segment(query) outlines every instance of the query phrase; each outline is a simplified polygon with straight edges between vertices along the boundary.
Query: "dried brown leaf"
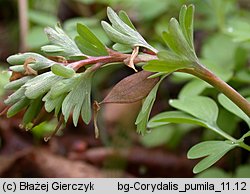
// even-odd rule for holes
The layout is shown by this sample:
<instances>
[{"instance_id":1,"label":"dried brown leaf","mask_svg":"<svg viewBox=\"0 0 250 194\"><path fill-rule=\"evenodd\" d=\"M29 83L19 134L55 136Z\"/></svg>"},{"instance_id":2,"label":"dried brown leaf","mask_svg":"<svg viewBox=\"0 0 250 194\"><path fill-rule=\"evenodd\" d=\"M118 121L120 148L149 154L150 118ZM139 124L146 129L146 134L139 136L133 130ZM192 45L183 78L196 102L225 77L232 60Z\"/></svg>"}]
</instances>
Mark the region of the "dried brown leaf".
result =
<instances>
[{"instance_id":1,"label":"dried brown leaf","mask_svg":"<svg viewBox=\"0 0 250 194\"><path fill-rule=\"evenodd\" d=\"M130 103L138 101L146 97L155 85L159 80L159 77L155 78L148 78L148 77L153 74L144 70L129 76L125 78L115 85L110 92L100 104L107 103Z\"/></svg>"}]
</instances>

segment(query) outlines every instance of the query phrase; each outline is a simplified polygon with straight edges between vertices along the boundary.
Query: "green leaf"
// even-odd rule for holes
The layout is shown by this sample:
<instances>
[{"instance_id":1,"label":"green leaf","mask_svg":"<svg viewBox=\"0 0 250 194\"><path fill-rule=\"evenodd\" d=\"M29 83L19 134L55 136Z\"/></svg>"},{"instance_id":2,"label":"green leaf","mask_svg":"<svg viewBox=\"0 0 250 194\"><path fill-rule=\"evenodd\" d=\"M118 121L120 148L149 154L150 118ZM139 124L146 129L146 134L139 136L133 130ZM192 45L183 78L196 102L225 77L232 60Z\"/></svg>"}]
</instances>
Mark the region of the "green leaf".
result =
<instances>
[{"instance_id":1,"label":"green leaf","mask_svg":"<svg viewBox=\"0 0 250 194\"><path fill-rule=\"evenodd\" d=\"M78 35L79 35L76 30L76 27L78 23L80 23L86 25L97 38L105 45L110 45L110 40L107 36L101 25L98 24L100 24L100 20L96 17L73 17L75 18L67 19L63 24L64 28L68 35L70 35L70 37L74 38Z\"/></svg>"},{"instance_id":2,"label":"green leaf","mask_svg":"<svg viewBox=\"0 0 250 194\"><path fill-rule=\"evenodd\" d=\"M159 72L157 73L156 73L148 77L149 79L154 78L155 78L166 75L169 73L165 73Z\"/></svg>"},{"instance_id":3,"label":"green leaf","mask_svg":"<svg viewBox=\"0 0 250 194\"><path fill-rule=\"evenodd\" d=\"M138 115L135 123L137 126L137 132L143 134L145 134L147 127L147 125L151 110L155 101L157 92L160 84L162 81L167 75L164 75L153 88L148 95L143 103L141 110Z\"/></svg>"},{"instance_id":4,"label":"green leaf","mask_svg":"<svg viewBox=\"0 0 250 194\"><path fill-rule=\"evenodd\" d=\"M219 168L214 167L210 167L212 168L206 170L202 172L196 176L194 177L197 178L232 178L232 176L228 173L227 173L223 170Z\"/></svg>"},{"instance_id":5,"label":"green leaf","mask_svg":"<svg viewBox=\"0 0 250 194\"><path fill-rule=\"evenodd\" d=\"M70 78L74 76L75 75L75 71L71 68L66 66L64 66L60 64L55 64L51 67L51 71L56 75L66 78Z\"/></svg>"},{"instance_id":6,"label":"green leaf","mask_svg":"<svg viewBox=\"0 0 250 194\"><path fill-rule=\"evenodd\" d=\"M163 32L162 35L163 40L164 40L168 47L182 59L190 61L190 63L195 63L199 60L198 59L196 55L193 43L193 24L194 10L194 6L189 4L188 8L185 4L181 9L179 16L179 23L175 18L171 18L168 25L168 30Z\"/></svg>"},{"instance_id":7,"label":"green leaf","mask_svg":"<svg viewBox=\"0 0 250 194\"><path fill-rule=\"evenodd\" d=\"M223 94L219 94L218 99L218 100L222 106L230 112L234 114L244 120L248 125L250 128L250 118L237 106L228 98Z\"/></svg>"},{"instance_id":8,"label":"green leaf","mask_svg":"<svg viewBox=\"0 0 250 194\"><path fill-rule=\"evenodd\" d=\"M44 32L44 26L32 26L31 29L30 27L26 36L26 43L28 48L32 50L37 50L42 46L49 43L49 42L45 33ZM53 26L55 24L54 22ZM38 37L40 38L37 38Z\"/></svg>"},{"instance_id":9,"label":"green leaf","mask_svg":"<svg viewBox=\"0 0 250 194\"><path fill-rule=\"evenodd\" d=\"M6 91L5 86L10 83L8 83L10 78L10 75L8 71L2 71L2 69L0 66L0 96L4 96L2 95L5 94Z\"/></svg>"},{"instance_id":10,"label":"green leaf","mask_svg":"<svg viewBox=\"0 0 250 194\"><path fill-rule=\"evenodd\" d=\"M11 65L23 65L27 58L33 58L37 61L44 63L51 64L55 63L54 62L39 54L30 52L25 52L27 53L24 53L12 55L7 58L7 62Z\"/></svg>"},{"instance_id":11,"label":"green leaf","mask_svg":"<svg viewBox=\"0 0 250 194\"><path fill-rule=\"evenodd\" d=\"M135 26L134 26L129 17L125 11L121 10L120 12L119 10L119 18L131 28L134 30L136 30Z\"/></svg>"},{"instance_id":12,"label":"green leaf","mask_svg":"<svg viewBox=\"0 0 250 194\"><path fill-rule=\"evenodd\" d=\"M163 112L153 117L148 123L148 128L154 128L166 125L173 123L182 123L198 125L206 128L211 130L216 133L232 141L237 141L234 139L219 128L216 124L217 123L208 123L208 122L201 119L196 118L191 115L185 113L180 111L165 111L167 112Z\"/></svg>"},{"instance_id":13,"label":"green leaf","mask_svg":"<svg viewBox=\"0 0 250 194\"><path fill-rule=\"evenodd\" d=\"M28 13L28 17L30 21L40 25L43 26L52 26L56 24L58 20L55 16L55 15L40 11L36 10L33 10L29 9Z\"/></svg>"},{"instance_id":14,"label":"green leaf","mask_svg":"<svg viewBox=\"0 0 250 194\"><path fill-rule=\"evenodd\" d=\"M226 31L227 34L233 37L233 40L237 42L249 42L250 40L250 33L249 35L250 29L250 25L248 19L244 18L234 18L230 19L228 23L229 23L227 28Z\"/></svg>"},{"instance_id":15,"label":"green leaf","mask_svg":"<svg viewBox=\"0 0 250 194\"><path fill-rule=\"evenodd\" d=\"M177 100L170 100L169 102L171 106L178 109L188 113L211 124L217 123L216 122L218 115L218 108L215 102L211 99L207 97L199 96L194 96L192 97L179 99Z\"/></svg>"},{"instance_id":16,"label":"green leaf","mask_svg":"<svg viewBox=\"0 0 250 194\"><path fill-rule=\"evenodd\" d=\"M181 69L188 67L193 64L191 62L184 58L181 58L177 55L169 51L161 51L157 53L157 55L160 60L153 60L149 61L146 65L143 66L143 69L148 71L155 72L161 72L168 73Z\"/></svg>"},{"instance_id":17,"label":"green leaf","mask_svg":"<svg viewBox=\"0 0 250 194\"><path fill-rule=\"evenodd\" d=\"M89 113L91 111L91 107L87 106L86 105L85 103L89 104L88 98L90 98L91 81L93 73L89 72L84 72L79 78L77 83L75 86L65 98L62 105L62 112L64 116L65 121L66 123L68 119L71 112L73 112L73 122L76 127L78 122L78 121L81 111L86 111L85 113L82 112L82 117L86 124L90 121L89 117ZM86 115L84 114L87 112L88 114ZM86 101L88 102L84 102L85 101Z\"/></svg>"},{"instance_id":18,"label":"green leaf","mask_svg":"<svg viewBox=\"0 0 250 194\"><path fill-rule=\"evenodd\" d=\"M11 56L7 58L7 62L14 66L10 66L10 70L17 72L25 72L24 67L23 65L28 58L32 58L35 59L35 62L30 63L29 66L31 68L36 71L48 68L54 64L55 62L46 58L39 54L28 52L26 53L20 54L16 54Z\"/></svg>"},{"instance_id":19,"label":"green leaf","mask_svg":"<svg viewBox=\"0 0 250 194\"><path fill-rule=\"evenodd\" d=\"M195 173L199 173L204 170L208 168L218 161L221 158L229 151L237 146L237 144L232 144L231 142L225 141L205 141L207 142L202 142L194 146L188 151L187 156L190 159L195 159L203 157L207 157L203 159L194 167L193 172Z\"/></svg>"},{"instance_id":20,"label":"green leaf","mask_svg":"<svg viewBox=\"0 0 250 194\"><path fill-rule=\"evenodd\" d=\"M170 123L184 123L200 125L201 126L205 127L209 128L208 127L207 123L202 120L196 118L190 115L180 111L166 111L168 112L163 112L155 116L148 122L148 126L149 128L153 128L169 124Z\"/></svg>"},{"instance_id":21,"label":"green leaf","mask_svg":"<svg viewBox=\"0 0 250 194\"><path fill-rule=\"evenodd\" d=\"M56 98L51 98L51 91L49 92L43 97L42 101L46 102L44 104L45 110L48 112L52 112L55 108L55 115L59 115L58 114L61 109L64 98L65 100L66 94L67 93L64 93Z\"/></svg>"},{"instance_id":22,"label":"green leaf","mask_svg":"<svg viewBox=\"0 0 250 194\"><path fill-rule=\"evenodd\" d=\"M125 53L131 53L132 51L131 47L128 46L123 44L117 43L115 43L112 47L114 50Z\"/></svg>"},{"instance_id":23,"label":"green leaf","mask_svg":"<svg viewBox=\"0 0 250 194\"><path fill-rule=\"evenodd\" d=\"M23 77L19 79L12 81L8 83L4 86L4 89L9 90L16 90L26 83L28 81L34 77L35 76L26 76L24 77Z\"/></svg>"},{"instance_id":24,"label":"green leaf","mask_svg":"<svg viewBox=\"0 0 250 194\"><path fill-rule=\"evenodd\" d=\"M38 139L45 139L43 138L49 134L52 134L54 130L58 124L58 121L56 119L52 119L54 120L46 121L42 122L32 128L31 131L33 136Z\"/></svg>"},{"instance_id":25,"label":"green leaf","mask_svg":"<svg viewBox=\"0 0 250 194\"><path fill-rule=\"evenodd\" d=\"M250 81L250 69L247 69L243 67L241 69L236 72L235 71L234 79L235 81L248 84Z\"/></svg>"},{"instance_id":26,"label":"green leaf","mask_svg":"<svg viewBox=\"0 0 250 194\"><path fill-rule=\"evenodd\" d=\"M189 5L188 7L185 5L183 5L180 12L179 16L179 20L182 31L186 39L189 44L189 45L194 51L193 40L193 23L194 11L194 7L193 5Z\"/></svg>"},{"instance_id":27,"label":"green leaf","mask_svg":"<svg viewBox=\"0 0 250 194\"><path fill-rule=\"evenodd\" d=\"M101 56L99 49L97 48L87 41L80 36L76 36L75 39L75 41L79 49L85 54L91 56Z\"/></svg>"},{"instance_id":28,"label":"green leaf","mask_svg":"<svg viewBox=\"0 0 250 194\"><path fill-rule=\"evenodd\" d=\"M85 86L86 86L86 91L89 91L84 95L86 95L81 109L81 116L83 120L86 124L90 124L89 123L91 119L92 114L91 107L91 82L92 80L90 78L85 81L87 82Z\"/></svg>"},{"instance_id":29,"label":"green leaf","mask_svg":"<svg viewBox=\"0 0 250 194\"><path fill-rule=\"evenodd\" d=\"M8 97L4 102L6 105L14 104L15 103L24 97L25 95L24 96L25 91L24 87L22 87L20 88L14 92L14 93L9 96Z\"/></svg>"},{"instance_id":30,"label":"green leaf","mask_svg":"<svg viewBox=\"0 0 250 194\"><path fill-rule=\"evenodd\" d=\"M151 60L145 65L143 67L144 70L152 72L157 72L170 73L179 69L183 69L184 68L189 64L189 62L177 60L170 60L166 61L158 60Z\"/></svg>"},{"instance_id":31,"label":"green leaf","mask_svg":"<svg viewBox=\"0 0 250 194\"><path fill-rule=\"evenodd\" d=\"M41 110L43 104L42 101L41 97L38 98L30 101L30 104L25 113L23 117L23 121L22 121L24 125L26 125L31 122L32 122L34 118L38 115Z\"/></svg>"},{"instance_id":32,"label":"green leaf","mask_svg":"<svg viewBox=\"0 0 250 194\"><path fill-rule=\"evenodd\" d=\"M64 50L61 46L51 45L46 45L41 47L41 51L45 52L46 53L59 53L64 51Z\"/></svg>"},{"instance_id":33,"label":"green leaf","mask_svg":"<svg viewBox=\"0 0 250 194\"><path fill-rule=\"evenodd\" d=\"M55 75L51 72L47 72L40 75L39 75L25 83L23 87L25 88L25 96L29 98L30 99L35 99L49 91L52 86L59 81L63 79L64 78Z\"/></svg>"},{"instance_id":34,"label":"green leaf","mask_svg":"<svg viewBox=\"0 0 250 194\"><path fill-rule=\"evenodd\" d=\"M135 46L135 45L137 41L136 39L127 35L125 35L113 28L111 25L104 21L101 22L103 28L107 34L110 39L114 42L126 45L130 45Z\"/></svg>"},{"instance_id":35,"label":"green leaf","mask_svg":"<svg viewBox=\"0 0 250 194\"><path fill-rule=\"evenodd\" d=\"M78 36L78 38L76 40L77 45L80 46L81 51L85 54L95 56L106 56L108 53L104 44L90 31L88 27L82 24L78 23L77 26L77 31L80 36ZM95 53L95 55L91 55L94 53Z\"/></svg>"},{"instance_id":36,"label":"green leaf","mask_svg":"<svg viewBox=\"0 0 250 194\"><path fill-rule=\"evenodd\" d=\"M112 24L113 27L120 32L130 36L131 35L137 35L137 32L133 29L120 19L116 13L111 9L113 8L108 7L107 10L107 15L109 19Z\"/></svg>"},{"instance_id":37,"label":"green leaf","mask_svg":"<svg viewBox=\"0 0 250 194\"><path fill-rule=\"evenodd\" d=\"M184 85L184 86L179 93L178 98L193 98L191 97L196 96L202 93L205 88L209 86L207 83L201 80L197 79L192 79L191 81Z\"/></svg>"},{"instance_id":38,"label":"green leaf","mask_svg":"<svg viewBox=\"0 0 250 194\"><path fill-rule=\"evenodd\" d=\"M170 1L156 0L152 1L146 0L141 0L137 1L131 0L128 2L132 3L133 6L131 7L132 11L136 12L137 14L137 16L136 16L139 20L140 21L150 22L155 21L163 15L169 10L170 12L172 4L173 6L177 5L175 1Z\"/></svg>"},{"instance_id":39,"label":"green leaf","mask_svg":"<svg viewBox=\"0 0 250 194\"><path fill-rule=\"evenodd\" d=\"M178 22L175 18L171 18L170 22L169 23L168 32L164 31L162 35L163 39L171 50L177 54L181 56L184 56L191 61L195 62L196 60L197 62L197 58L193 50L188 43L182 31Z\"/></svg>"},{"instance_id":40,"label":"green leaf","mask_svg":"<svg viewBox=\"0 0 250 194\"><path fill-rule=\"evenodd\" d=\"M126 44L124 45L129 45L132 47L139 46L147 48L150 50L151 50L156 53L157 53L157 50L155 49L145 41L143 37L135 30L128 25L120 18L118 16L109 6L107 9L107 15L112 25L112 26L107 23L108 22L102 21L101 23L105 31L111 40L117 43Z\"/></svg>"},{"instance_id":41,"label":"green leaf","mask_svg":"<svg viewBox=\"0 0 250 194\"><path fill-rule=\"evenodd\" d=\"M27 106L29 105L30 101L28 98L24 97L21 99L8 109L7 113L7 117L9 118L13 116L19 112Z\"/></svg>"},{"instance_id":42,"label":"green leaf","mask_svg":"<svg viewBox=\"0 0 250 194\"><path fill-rule=\"evenodd\" d=\"M52 86L50 90L50 98L54 99L64 94L64 93L68 93L77 83L78 77L80 77L76 75L76 76L73 77L69 79L64 79L60 81L59 81Z\"/></svg>"},{"instance_id":43,"label":"green leaf","mask_svg":"<svg viewBox=\"0 0 250 194\"><path fill-rule=\"evenodd\" d=\"M143 136L141 136L140 141L145 147L149 147L150 148L160 146L165 144L169 142L169 140L170 142L172 137L175 132L174 128L170 126L168 127L165 126L161 127L151 130L150 133L147 133Z\"/></svg>"},{"instance_id":44,"label":"green leaf","mask_svg":"<svg viewBox=\"0 0 250 194\"><path fill-rule=\"evenodd\" d=\"M223 70L227 72L232 70L233 68L234 70L235 60L235 53L238 46L238 44L232 41L232 39L228 36L224 34L219 33L215 33L214 35L209 37L204 43L202 47L201 54L202 59L205 59L210 61L214 67L215 68L220 68L222 69L222 73L223 75ZM212 70L213 70L212 66L208 68Z\"/></svg>"},{"instance_id":45,"label":"green leaf","mask_svg":"<svg viewBox=\"0 0 250 194\"><path fill-rule=\"evenodd\" d=\"M147 100L147 103L145 104L148 104L147 108L142 107L142 108L139 114L138 115L138 116L135 123L137 126L137 131L138 133L143 135L145 134L147 129L147 125L150 115L154 102L156 97L152 96L150 92L149 97L147 97L145 101ZM152 90L151 92L153 93L154 91Z\"/></svg>"},{"instance_id":46,"label":"green leaf","mask_svg":"<svg viewBox=\"0 0 250 194\"><path fill-rule=\"evenodd\" d=\"M53 44L62 48L63 50L63 52L59 54L64 57L68 58L71 56L80 56L84 55L78 48L74 41L68 37L68 36L62 29L58 24L54 29L50 27L45 28L45 32L48 37L49 41Z\"/></svg>"},{"instance_id":47,"label":"green leaf","mask_svg":"<svg viewBox=\"0 0 250 194\"><path fill-rule=\"evenodd\" d=\"M193 40L193 26L194 10L195 9L194 5L189 5L187 9L185 20L185 25L186 33L187 41L189 42L190 46L190 47L194 49Z\"/></svg>"}]
</instances>

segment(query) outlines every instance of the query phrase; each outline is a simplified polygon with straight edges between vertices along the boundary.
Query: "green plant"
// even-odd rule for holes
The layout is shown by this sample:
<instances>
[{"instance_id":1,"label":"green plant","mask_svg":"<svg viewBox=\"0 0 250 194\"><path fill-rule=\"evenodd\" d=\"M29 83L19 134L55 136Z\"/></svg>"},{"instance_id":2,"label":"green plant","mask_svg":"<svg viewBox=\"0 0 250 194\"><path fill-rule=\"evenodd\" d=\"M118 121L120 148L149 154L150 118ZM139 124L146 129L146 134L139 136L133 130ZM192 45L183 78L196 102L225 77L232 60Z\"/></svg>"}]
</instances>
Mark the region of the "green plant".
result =
<instances>
[{"instance_id":1,"label":"green plant","mask_svg":"<svg viewBox=\"0 0 250 194\"><path fill-rule=\"evenodd\" d=\"M194 168L194 173L198 173L210 167L232 149L240 147L250 151L250 146L243 142L250 134L250 130L237 140L218 126L217 121L219 112L218 105L212 98L200 95L201 91L208 86L196 79L182 90L178 99L170 100L169 104L177 110L160 113L148 121L160 83L172 72L178 72L190 74L208 83L222 93L218 97L219 103L226 109L244 120L250 127L250 106L249 99L246 99L202 64L195 51L193 36L194 5L184 6L180 9L179 22L173 17L169 22L168 29L162 33L162 37L169 49L159 51L149 44L145 40L136 29L125 12L121 10L118 15L110 8L107 9L107 14L111 24L102 20L101 24L107 35L114 43L113 49L108 48L91 31L88 27L82 24L77 24L78 35L72 41L58 24L55 28L46 28L45 31L51 44L42 47L42 51L53 59L47 58L39 54L29 52L10 56L7 60L12 71L11 82L5 85L5 89L15 90L4 102L9 108L7 112L8 117L13 116L21 110L26 109L23 119L23 126L28 129L38 124L35 120L43 106L48 113L53 112L59 121L58 130L62 123L66 123L72 113L74 126L77 126L80 117L87 125L91 119L91 83L95 72L102 68L105 68L107 64L112 65L119 63L123 63L137 72L141 65L143 70L129 76L117 83L101 103L94 102L96 136L98 132L96 114L101 105L107 103L131 103L144 99L141 110L136 120L137 129L138 133L145 134L147 128L156 128L173 123L185 123L197 125L209 129L224 139L222 140L204 141L192 147L188 153L188 158L193 159L204 157ZM194 93L187 89L197 87ZM132 50L132 54L128 54L123 51Z\"/></svg>"}]
</instances>

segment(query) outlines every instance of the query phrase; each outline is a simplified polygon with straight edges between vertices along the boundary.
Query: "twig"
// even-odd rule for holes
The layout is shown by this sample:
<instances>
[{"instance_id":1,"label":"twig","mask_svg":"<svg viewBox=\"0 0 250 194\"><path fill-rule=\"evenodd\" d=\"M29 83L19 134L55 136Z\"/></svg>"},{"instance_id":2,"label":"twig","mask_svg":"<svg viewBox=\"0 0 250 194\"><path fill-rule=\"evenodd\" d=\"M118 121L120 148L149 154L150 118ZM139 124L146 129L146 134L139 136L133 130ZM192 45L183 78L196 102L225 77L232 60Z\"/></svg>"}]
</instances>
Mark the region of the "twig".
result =
<instances>
[{"instance_id":1,"label":"twig","mask_svg":"<svg viewBox=\"0 0 250 194\"><path fill-rule=\"evenodd\" d=\"M27 50L27 44L26 39L28 32L28 27L29 29L28 23L28 19L27 15L28 11L28 4L27 0L18 0L19 19L19 23L20 33L19 35L20 39L20 49L19 47L20 52L23 52Z\"/></svg>"},{"instance_id":2,"label":"twig","mask_svg":"<svg viewBox=\"0 0 250 194\"><path fill-rule=\"evenodd\" d=\"M123 63L125 59L131 58L131 55L129 54L117 53L119 52L112 51L109 56L102 56L94 57L90 57L86 59L74 62L68 64L68 66L72 68L76 71L82 67L85 66L93 64L102 63L102 65L109 64L107 63L119 62ZM142 62L146 62L150 60L157 59L157 56L153 55L146 54L142 54L137 56L133 59L134 63L135 64Z\"/></svg>"}]
</instances>

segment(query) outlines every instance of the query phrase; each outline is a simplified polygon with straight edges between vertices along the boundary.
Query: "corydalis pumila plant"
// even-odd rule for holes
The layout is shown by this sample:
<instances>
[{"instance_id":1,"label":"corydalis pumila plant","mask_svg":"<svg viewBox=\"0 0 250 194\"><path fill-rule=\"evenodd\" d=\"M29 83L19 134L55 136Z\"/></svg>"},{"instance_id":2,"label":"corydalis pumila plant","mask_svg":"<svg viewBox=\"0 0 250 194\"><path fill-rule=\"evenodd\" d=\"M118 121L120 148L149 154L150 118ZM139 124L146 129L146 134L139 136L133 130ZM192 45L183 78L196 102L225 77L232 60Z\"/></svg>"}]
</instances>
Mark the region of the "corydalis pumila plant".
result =
<instances>
[{"instance_id":1,"label":"corydalis pumila plant","mask_svg":"<svg viewBox=\"0 0 250 194\"><path fill-rule=\"evenodd\" d=\"M121 10L118 15L110 8L106 9L110 23L102 21L102 26L110 39L115 43L112 50L105 45L83 24L77 24L78 35L73 40L68 37L58 24L54 29L46 27L45 31L51 44L41 48L47 57L34 53L29 52L10 56L7 60L12 74L10 81L5 88L14 92L5 100L7 117L11 117L25 109L22 124L25 128L30 129L42 122L45 117L39 116L41 114L54 112L54 116L58 118L59 124L54 133L56 133L62 123L66 123L71 115L75 126L77 125L80 117L87 125L90 121L92 116L91 109L91 83L94 73L108 64L121 63L135 70L136 73L125 78L115 85L111 91L101 103L94 102L95 116L100 105L107 103L130 103L145 99L136 120L137 132L144 134L147 128L154 128L172 123L186 123L195 124L211 130L223 137L226 141L208 141L199 143L189 150L188 157L192 159L204 157L194 168L194 172L198 173L208 168L233 148L240 147L250 151L250 147L243 142L246 137L250 136L250 131L237 140L231 136L217 126L218 106L214 100L204 96L182 97L178 99L170 100L169 104L178 110L160 113L148 121L156 96L157 91L162 80L171 73L176 71L191 74L209 83L222 93L217 97L220 104L230 111L243 119L250 127L250 103L237 92L204 66L200 62L196 55L193 40L194 5L184 6L180 10L179 21L173 17L169 22L168 29L162 33L162 37L169 49L159 51L146 42L134 26L125 12ZM135 64L143 63L143 70L138 73ZM132 50L131 54L121 52L118 48L126 48ZM97 122L95 117L95 127L97 130Z\"/></svg>"}]
</instances>

